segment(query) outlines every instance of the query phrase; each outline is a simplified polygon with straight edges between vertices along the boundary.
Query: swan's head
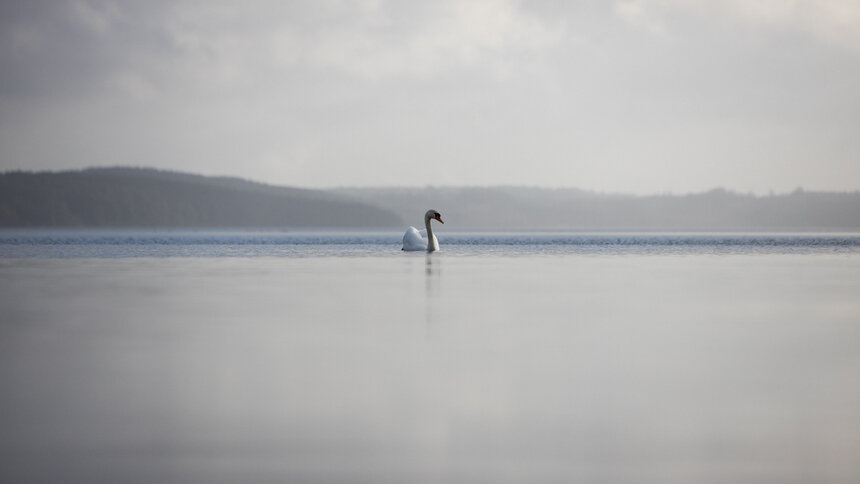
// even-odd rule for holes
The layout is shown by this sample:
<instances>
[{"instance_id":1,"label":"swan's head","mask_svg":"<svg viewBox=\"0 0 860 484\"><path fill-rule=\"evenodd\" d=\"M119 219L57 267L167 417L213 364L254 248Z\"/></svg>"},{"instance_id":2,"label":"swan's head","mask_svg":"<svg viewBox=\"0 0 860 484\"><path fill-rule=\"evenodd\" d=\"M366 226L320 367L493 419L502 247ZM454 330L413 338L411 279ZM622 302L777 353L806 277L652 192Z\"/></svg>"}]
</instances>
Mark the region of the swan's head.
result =
<instances>
[{"instance_id":1,"label":"swan's head","mask_svg":"<svg viewBox=\"0 0 860 484\"><path fill-rule=\"evenodd\" d=\"M433 209L429 209L425 214L425 221L430 221L428 220L434 219L444 224L444 223L439 212Z\"/></svg>"}]
</instances>

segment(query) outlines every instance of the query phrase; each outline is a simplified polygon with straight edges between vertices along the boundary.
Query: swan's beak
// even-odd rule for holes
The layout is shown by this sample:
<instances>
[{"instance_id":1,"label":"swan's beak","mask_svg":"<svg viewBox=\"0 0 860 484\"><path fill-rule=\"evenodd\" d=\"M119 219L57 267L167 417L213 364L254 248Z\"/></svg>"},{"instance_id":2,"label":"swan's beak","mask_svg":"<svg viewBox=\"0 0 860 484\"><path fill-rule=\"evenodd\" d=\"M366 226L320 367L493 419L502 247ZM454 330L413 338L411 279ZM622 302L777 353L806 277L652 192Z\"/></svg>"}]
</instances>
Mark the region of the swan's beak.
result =
<instances>
[{"instance_id":1,"label":"swan's beak","mask_svg":"<svg viewBox=\"0 0 860 484\"><path fill-rule=\"evenodd\" d=\"M435 217L436 220L444 224L443 220L442 219L440 214L437 214Z\"/></svg>"}]
</instances>

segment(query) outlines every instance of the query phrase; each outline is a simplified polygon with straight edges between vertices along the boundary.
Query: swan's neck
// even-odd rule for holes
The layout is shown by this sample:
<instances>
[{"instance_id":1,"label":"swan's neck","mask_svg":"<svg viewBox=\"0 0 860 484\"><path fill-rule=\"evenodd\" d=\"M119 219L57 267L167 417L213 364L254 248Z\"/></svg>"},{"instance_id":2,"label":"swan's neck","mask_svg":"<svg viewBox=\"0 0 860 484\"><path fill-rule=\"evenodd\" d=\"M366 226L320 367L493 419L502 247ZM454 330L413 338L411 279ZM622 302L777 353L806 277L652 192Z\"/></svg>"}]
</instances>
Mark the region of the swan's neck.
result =
<instances>
[{"instance_id":1,"label":"swan's neck","mask_svg":"<svg viewBox=\"0 0 860 484\"><path fill-rule=\"evenodd\" d=\"M436 250L434 243L433 233L431 226L431 219L425 217L425 225L428 239L427 252L432 252Z\"/></svg>"}]
</instances>

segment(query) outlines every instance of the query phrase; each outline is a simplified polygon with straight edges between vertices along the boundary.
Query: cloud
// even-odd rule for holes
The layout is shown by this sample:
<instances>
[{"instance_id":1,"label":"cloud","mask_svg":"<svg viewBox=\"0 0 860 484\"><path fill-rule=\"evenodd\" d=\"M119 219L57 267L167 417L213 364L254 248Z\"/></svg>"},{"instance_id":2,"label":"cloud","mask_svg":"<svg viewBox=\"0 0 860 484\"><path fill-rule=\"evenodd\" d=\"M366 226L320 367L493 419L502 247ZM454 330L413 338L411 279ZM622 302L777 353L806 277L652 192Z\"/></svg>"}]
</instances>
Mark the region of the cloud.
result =
<instances>
[{"instance_id":1,"label":"cloud","mask_svg":"<svg viewBox=\"0 0 860 484\"><path fill-rule=\"evenodd\" d=\"M433 1L429 2L317 0L304 2L203 0L128 2L102 0L0 2L0 168L63 168L102 164L141 164L311 186L339 184L470 184L515 183L571 185L610 190L690 190L722 184L738 189L780 188L774 177L784 177L786 187L809 184L795 175L801 171L835 186L856 186L857 136L860 72L858 4L838 1L642 0L603 2ZM785 170L787 163L804 170Z\"/></svg>"},{"instance_id":2,"label":"cloud","mask_svg":"<svg viewBox=\"0 0 860 484\"><path fill-rule=\"evenodd\" d=\"M667 32L663 22L660 17L649 4L647 0L628 0L626 1L616 2L613 7L614 13L626 22L633 26L641 29L658 36L666 36Z\"/></svg>"},{"instance_id":3,"label":"cloud","mask_svg":"<svg viewBox=\"0 0 860 484\"><path fill-rule=\"evenodd\" d=\"M680 14L722 18L731 25L743 24L755 28L779 29L811 36L819 41L854 50L860 51L860 3L855 0L725 0L717 2L705 0L625 0L614 3L614 11L617 16L632 26L660 35L666 35L673 15Z\"/></svg>"},{"instance_id":4,"label":"cloud","mask_svg":"<svg viewBox=\"0 0 860 484\"><path fill-rule=\"evenodd\" d=\"M120 10L118 5L110 2L98 2L80 0L69 3L71 17L77 24L95 35L102 37L109 33L111 29L116 23L120 16Z\"/></svg>"},{"instance_id":5,"label":"cloud","mask_svg":"<svg viewBox=\"0 0 860 484\"><path fill-rule=\"evenodd\" d=\"M106 83L108 87L116 89L118 92L140 101L149 101L155 99L159 94L158 90L151 82L137 74L130 72L120 72L110 77Z\"/></svg>"},{"instance_id":6,"label":"cloud","mask_svg":"<svg viewBox=\"0 0 860 484\"><path fill-rule=\"evenodd\" d=\"M804 32L818 39L835 45L860 51L860 3L853 0L796 0L792 1L762 0L747 2L736 0L727 4L728 14L737 16L749 22Z\"/></svg>"},{"instance_id":7,"label":"cloud","mask_svg":"<svg viewBox=\"0 0 860 484\"><path fill-rule=\"evenodd\" d=\"M259 23L243 22L248 8L244 5L231 8L222 4L184 4L173 11L167 24L173 42L187 53L232 65L252 63L266 64L266 68L309 68L335 71L359 78L377 80L400 76L423 76L491 60L495 52L532 52L557 42L561 37L561 29L523 11L513 2L475 2L441 1L426 5L420 3L386 4L379 2L320 2L312 12L295 11L278 3L269 12L274 20Z\"/></svg>"}]
</instances>

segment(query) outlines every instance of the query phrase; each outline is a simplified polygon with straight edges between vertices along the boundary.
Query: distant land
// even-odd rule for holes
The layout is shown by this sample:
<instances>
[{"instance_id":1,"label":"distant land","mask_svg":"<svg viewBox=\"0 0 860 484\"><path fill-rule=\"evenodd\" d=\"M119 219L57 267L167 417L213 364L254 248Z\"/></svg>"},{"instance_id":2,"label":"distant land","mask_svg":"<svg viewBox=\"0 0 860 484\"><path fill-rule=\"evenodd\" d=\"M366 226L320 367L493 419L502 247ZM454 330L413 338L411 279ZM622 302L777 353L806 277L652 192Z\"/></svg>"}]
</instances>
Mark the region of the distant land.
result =
<instances>
[{"instance_id":1,"label":"distant land","mask_svg":"<svg viewBox=\"0 0 860 484\"><path fill-rule=\"evenodd\" d=\"M698 194L641 196L606 194L574 189L506 187L345 188L318 190L274 186L234 178L212 177L143 168L93 168L77 171L53 172L8 172L0 174L0 227L271 228L293 229L310 228L402 228L408 225L422 226L424 212L431 207L442 212L447 229L521 230L526 229L565 230L647 230L860 231L860 192L815 192L799 189L787 194L757 196L718 189Z\"/></svg>"},{"instance_id":2,"label":"distant land","mask_svg":"<svg viewBox=\"0 0 860 484\"><path fill-rule=\"evenodd\" d=\"M342 188L334 192L368 203L388 207L409 223L417 226L423 223L422 215L427 208L434 208L441 212L446 223L477 229L505 230L522 228L556 230L621 230L768 231L860 231L860 192L814 192L798 189L788 194L757 196L718 189L696 194L643 196L604 194L574 189L555 189L518 187L462 188L429 188L417 189L389 188Z\"/></svg>"},{"instance_id":3,"label":"distant land","mask_svg":"<svg viewBox=\"0 0 860 484\"><path fill-rule=\"evenodd\" d=\"M0 227L89 227L288 228L377 228L396 226L400 219L392 212L324 191L271 186L234 178L211 177L141 168L93 168L80 171L50 172L8 172L0 175Z\"/></svg>"}]
</instances>

